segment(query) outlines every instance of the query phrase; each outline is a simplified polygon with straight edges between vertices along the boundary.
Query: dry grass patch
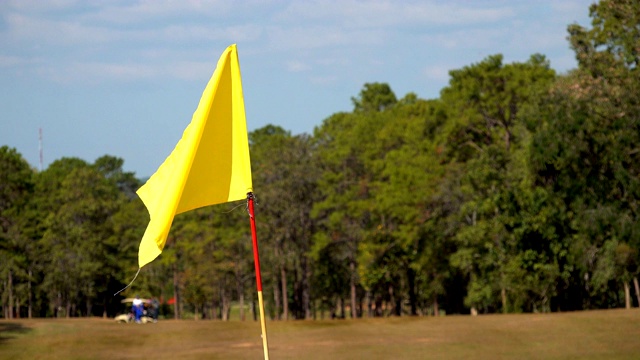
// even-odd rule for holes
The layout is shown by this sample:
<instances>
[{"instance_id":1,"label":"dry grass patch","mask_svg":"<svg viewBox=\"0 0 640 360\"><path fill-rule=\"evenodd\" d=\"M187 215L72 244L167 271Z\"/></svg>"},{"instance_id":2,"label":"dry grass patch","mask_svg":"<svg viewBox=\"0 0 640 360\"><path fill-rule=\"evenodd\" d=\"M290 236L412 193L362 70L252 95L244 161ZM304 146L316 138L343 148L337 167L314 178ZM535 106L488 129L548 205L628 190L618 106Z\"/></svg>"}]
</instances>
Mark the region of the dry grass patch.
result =
<instances>
[{"instance_id":1,"label":"dry grass patch","mask_svg":"<svg viewBox=\"0 0 640 360\"><path fill-rule=\"evenodd\" d=\"M550 359L619 359L640 358L640 309L548 314L494 315L473 317L467 316L452 316L437 318L399 318L344 320L268 322L270 353L272 359ZM15 321L0 321L0 358L5 359L201 359L262 359L262 347L259 322L186 321L161 321L156 324L117 324L111 320L95 319L73 319L67 320L38 319Z\"/></svg>"}]
</instances>

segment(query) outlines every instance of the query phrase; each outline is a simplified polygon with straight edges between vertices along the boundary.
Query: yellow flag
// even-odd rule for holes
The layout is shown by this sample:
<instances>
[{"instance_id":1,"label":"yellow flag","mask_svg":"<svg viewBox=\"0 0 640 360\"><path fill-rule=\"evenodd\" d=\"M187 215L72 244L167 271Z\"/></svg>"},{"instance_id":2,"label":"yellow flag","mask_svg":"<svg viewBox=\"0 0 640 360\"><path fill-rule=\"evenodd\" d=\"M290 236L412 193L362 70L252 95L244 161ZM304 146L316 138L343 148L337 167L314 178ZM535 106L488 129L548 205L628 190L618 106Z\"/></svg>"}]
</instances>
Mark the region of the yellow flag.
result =
<instances>
[{"instance_id":1,"label":"yellow flag","mask_svg":"<svg viewBox=\"0 0 640 360\"><path fill-rule=\"evenodd\" d=\"M152 261L161 253L175 215L190 210L209 205L244 199L252 189L252 183L244 104L239 63L235 44L228 47L221 56L214 72L203 93L202 97L190 123L185 130L182 137L170 155L152 176L137 192L150 213L150 221L142 239L139 250L139 264L140 268Z\"/></svg>"}]
</instances>

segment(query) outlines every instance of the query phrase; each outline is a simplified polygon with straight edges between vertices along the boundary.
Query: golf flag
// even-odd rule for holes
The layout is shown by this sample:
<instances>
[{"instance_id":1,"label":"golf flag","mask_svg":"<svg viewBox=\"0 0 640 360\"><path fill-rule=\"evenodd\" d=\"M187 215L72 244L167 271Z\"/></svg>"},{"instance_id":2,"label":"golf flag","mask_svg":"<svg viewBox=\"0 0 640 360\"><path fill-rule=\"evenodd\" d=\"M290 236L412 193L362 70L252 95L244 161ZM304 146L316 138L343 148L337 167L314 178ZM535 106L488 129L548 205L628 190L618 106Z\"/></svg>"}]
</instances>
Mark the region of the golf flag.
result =
<instances>
[{"instance_id":1,"label":"golf flag","mask_svg":"<svg viewBox=\"0 0 640 360\"><path fill-rule=\"evenodd\" d=\"M150 221L141 241L138 260L140 268L154 260L163 250L174 216L177 214L204 206L228 202L247 198L247 193L252 192L252 183L245 113L240 71L236 44L228 47L221 56L214 72L205 89L191 122L184 131L183 135L172 152L158 169L137 192L150 214Z\"/></svg>"}]
</instances>

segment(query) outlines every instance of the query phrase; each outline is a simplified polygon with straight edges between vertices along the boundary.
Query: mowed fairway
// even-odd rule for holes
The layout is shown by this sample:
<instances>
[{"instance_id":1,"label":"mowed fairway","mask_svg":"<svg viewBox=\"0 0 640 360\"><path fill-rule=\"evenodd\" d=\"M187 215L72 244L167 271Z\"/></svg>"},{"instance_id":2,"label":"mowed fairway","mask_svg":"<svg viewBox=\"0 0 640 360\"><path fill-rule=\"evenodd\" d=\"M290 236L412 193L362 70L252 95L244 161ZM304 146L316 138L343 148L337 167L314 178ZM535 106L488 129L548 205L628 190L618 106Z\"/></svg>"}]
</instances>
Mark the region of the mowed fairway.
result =
<instances>
[{"instance_id":1,"label":"mowed fairway","mask_svg":"<svg viewBox=\"0 0 640 360\"><path fill-rule=\"evenodd\" d=\"M398 318L343 320L267 322L271 359L555 359L640 359L640 309L548 314L538 314L430 317L426 318ZM0 321L0 359L262 359L262 347L259 322L183 321L166 320L153 324L116 324L113 320L93 319L72 319L68 320L36 319L37 320Z\"/></svg>"}]
</instances>

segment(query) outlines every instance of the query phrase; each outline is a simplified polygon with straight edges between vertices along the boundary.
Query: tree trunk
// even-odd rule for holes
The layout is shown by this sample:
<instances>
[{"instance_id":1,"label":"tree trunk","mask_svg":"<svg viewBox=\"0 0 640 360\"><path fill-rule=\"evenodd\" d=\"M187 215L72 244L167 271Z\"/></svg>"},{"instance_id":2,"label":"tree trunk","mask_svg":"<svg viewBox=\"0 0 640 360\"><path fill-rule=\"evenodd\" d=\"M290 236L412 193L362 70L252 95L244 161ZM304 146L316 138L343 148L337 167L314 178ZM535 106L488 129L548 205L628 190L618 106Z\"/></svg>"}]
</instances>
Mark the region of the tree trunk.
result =
<instances>
[{"instance_id":1,"label":"tree trunk","mask_svg":"<svg viewBox=\"0 0 640 360\"><path fill-rule=\"evenodd\" d=\"M407 266L407 274L408 286L410 306L410 312L411 316L417 316L417 297L415 289L415 279L416 275L414 270Z\"/></svg>"},{"instance_id":2,"label":"tree trunk","mask_svg":"<svg viewBox=\"0 0 640 360\"><path fill-rule=\"evenodd\" d=\"M213 312L212 318L215 319L221 319L221 309L220 302L218 301L213 304L212 305L212 314Z\"/></svg>"},{"instance_id":3,"label":"tree trunk","mask_svg":"<svg viewBox=\"0 0 640 360\"><path fill-rule=\"evenodd\" d=\"M630 309L631 308L631 304L630 287L627 281L626 281L622 284L624 284L625 302L625 307L626 309Z\"/></svg>"},{"instance_id":4,"label":"tree trunk","mask_svg":"<svg viewBox=\"0 0 640 360\"><path fill-rule=\"evenodd\" d=\"M306 256L302 256L301 260L302 276L301 282L302 290L302 304L304 316L305 319L311 319L310 295L309 274L310 271L308 261Z\"/></svg>"},{"instance_id":5,"label":"tree trunk","mask_svg":"<svg viewBox=\"0 0 640 360\"><path fill-rule=\"evenodd\" d=\"M62 307L62 297L60 292L58 291L57 295L56 302L54 310L55 317L58 318L60 317L60 313L59 315L60 310Z\"/></svg>"},{"instance_id":6,"label":"tree trunk","mask_svg":"<svg viewBox=\"0 0 640 360\"><path fill-rule=\"evenodd\" d=\"M511 132L508 126L506 124L504 125L505 131L505 142L506 150L509 150L510 148Z\"/></svg>"},{"instance_id":7,"label":"tree trunk","mask_svg":"<svg viewBox=\"0 0 640 360\"><path fill-rule=\"evenodd\" d=\"M638 278L636 277L633 278L633 279L636 295L638 303L639 308L640 306L640 287L638 282Z\"/></svg>"},{"instance_id":8,"label":"tree trunk","mask_svg":"<svg viewBox=\"0 0 640 360\"><path fill-rule=\"evenodd\" d=\"M280 312L281 306L280 297L279 286L278 281L275 281L273 285L274 301L274 320L279 320L280 318Z\"/></svg>"},{"instance_id":9,"label":"tree trunk","mask_svg":"<svg viewBox=\"0 0 640 360\"><path fill-rule=\"evenodd\" d=\"M315 300L311 300L312 312L312 316L313 320L317 320L317 301Z\"/></svg>"},{"instance_id":10,"label":"tree trunk","mask_svg":"<svg viewBox=\"0 0 640 360\"><path fill-rule=\"evenodd\" d=\"M356 294L356 265L354 259L350 259L349 265L351 274L350 279L350 294L351 318L357 318L357 312L356 314L357 309Z\"/></svg>"},{"instance_id":11,"label":"tree trunk","mask_svg":"<svg viewBox=\"0 0 640 360\"><path fill-rule=\"evenodd\" d=\"M9 300L8 306L9 310L8 312L9 316L9 320L14 318L14 304L13 297L12 276L12 272L13 271L9 270L8 275L8 289L7 287L8 293L8 302Z\"/></svg>"},{"instance_id":12,"label":"tree trunk","mask_svg":"<svg viewBox=\"0 0 640 360\"><path fill-rule=\"evenodd\" d=\"M330 319L335 319L337 316L337 304L330 306Z\"/></svg>"},{"instance_id":13,"label":"tree trunk","mask_svg":"<svg viewBox=\"0 0 640 360\"><path fill-rule=\"evenodd\" d=\"M403 307L402 306L402 302L401 298L397 298L395 301L395 315L399 317L402 316Z\"/></svg>"},{"instance_id":14,"label":"tree trunk","mask_svg":"<svg viewBox=\"0 0 640 360\"><path fill-rule=\"evenodd\" d=\"M219 300L216 300L214 295L213 297L212 295L211 302L211 319L218 319L219 317L219 304L220 304ZM215 282L212 287L213 288L215 288L215 284L216 286Z\"/></svg>"},{"instance_id":15,"label":"tree trunk","mask_svg":"<svg viewBox=\"0 0 640 360\"><path fill-rule=\"evenodd\" d=\"M301 283L298 277L298 272L299 267L294 259L293 270L293 275L290 271L290 280L293 276L292 289L292 293L293 299L292 303L293 307L291 317L293 319L298 319L302 317L301 312L302 314L301 301Z\"/></svg>"},{"instance_id":16,"label":"tree trunk","mask_svg":"<svg viewBox=\"0 0 640 360\"><path fill-rule=\"evenodd\" d=\"M590 286L589 288L590 279L589 272L585 272L584 277L584 290L586 294L590 294ZM590 296L586 296L585 299L586 300L584 306L585 308L589 309L591 301L590 300Z\"/></svg>"},{"instance_id":17,"label":"tree trunk","mask_svg":"<svg viewBox=\"0 0 640 360\"><path fill-rule=\"evenodd\" d=\"M287 283L286 270L284 264L281 264L280 271L281 276L282 296L283 313L282 318L284 320L288 320L288 314L289 310L288 303L288 296Z\"/></svg>"},{"instance_id":18,"label":"tree trunk","mask_svg":"<svg viewBox=\"0 0 640 360\"><path fill-rule=\"evenodd\" d=\"M371 292L372 291L368 290L365 295L366 301L367 312L367 316L368 318L372 318L373 316L372 301L372 297Z\"/></svg>"},{"instance_id":19,"label":"tree trunk","mask_svg":"<svg viewBox=\"0 0 640 360\"><path fill-rule=\"evenodd\" d=\"M29 269L28 274L29 278L28 283L28 319L32 319L32 271L33 270Z\"/></svg>"},{"instance_id":20,"label":"tree trunk","mask_svg":"<svg viewBox=\"0 0 640 360\"><path fill-rule=\"evenodd\" d=\"M374 312L373 316L375 317L379 317L383 316L383 298L380 296L375 296L374 299Z\"/></svg>"},{"instance_id":21,"label":"tree trunk","mask_svg":"<svg viewBox=\"0 0 640 360\"><path fill-rule=\"evenodd\" d=\"M242 285L240 281L237 286L237 289L239 297L239 301L240 313L239 311L240 319L241 321L245 321L245 317L244 298L244 290Z\"/></svg>"},{"instance_id":22,"label":"tree trunk","mask_svg":"<svg viewBox=\"0 0 640 360\"><path fill-rule=\"evenodd\" d=\"M224 287L221 288L221 292L222 312L221 317L223 321L229 321L230 304L229 300L227 296L226 291Z\"/></svg>"},{"instance_id":23,"label":"tree trunk","mask_svg":"<svg viewBox=\"0 0 640 360\"><path fill-rule=\"evenodd\" d=\"M179 320L181 315L180 312L180 302L179 277L178 272L176 268L176 265L174 263L173 270L173 280L174 302L174 319Z\"/></svg>"},{"instance_id":24,"label":"tree trunk","mask_svg":"<svg viewBox=\"0 0 640 360\"><path fill-rule=\"evenodd\" d=\"M508 308L507 299L506 290L503 286L501 289L502 313L508 313Z\"/></svg>"},{"instance_id":25,"label":"tree trunk","mask_svg":"<svg viewBox=\"0 0 640 360\"><path fill-rule=\"evenodd\" d=\"M213 296L211 297L211 301L209 304L209 318L210 320L217 319L218 317L218 315L216 313L217 310L215 296Z\"/></svg>"},{"instance_id":26,"label":"tree trunk","mask_svg":"<svg viewBox=\"0 0 640 360\"><path fill-rule=\"evenodd\" d=\"M437 296L438 295L434 295L433 302L434 316L439 316L439 306Z\"/></svg>"},{"instance_id":27,"label":"tree trunk","mask_svg":"<svg viewBox=\"0 0 640 360\"><path fill-rule=\"evenodd\" d=\"M91 317L92 315L92 305L91 298L89 297L87 297L86 302L86 310L87 312L86 317Z\"/></svg>"},{"instance_id":28,"label":"tree trunk","mask_svg":"<svg viewBox=\"0 0 640 360\"><path fill-rule=\"evenodd\" d=\"M258 319L258 315L259 311L256 306L256 300L254 296L252 296L251 299L251 309L253 316L253 321L257 321ZM266 313L265 316L266 318Z\"/></svg>"},{"instance_id":29,"label":"tree trunk","mask_svg":"<svg viewBox=\"0 0 640 360\"><path fill-rule=\"evenodd\" d=\"M394 314L396 308L395 299L394 289L392 284L389 284L388 290L390 302L390 304L388 307L389 313L388 311L388 316L390 316L393 314Z\"/></svg>"}]
</instances>

